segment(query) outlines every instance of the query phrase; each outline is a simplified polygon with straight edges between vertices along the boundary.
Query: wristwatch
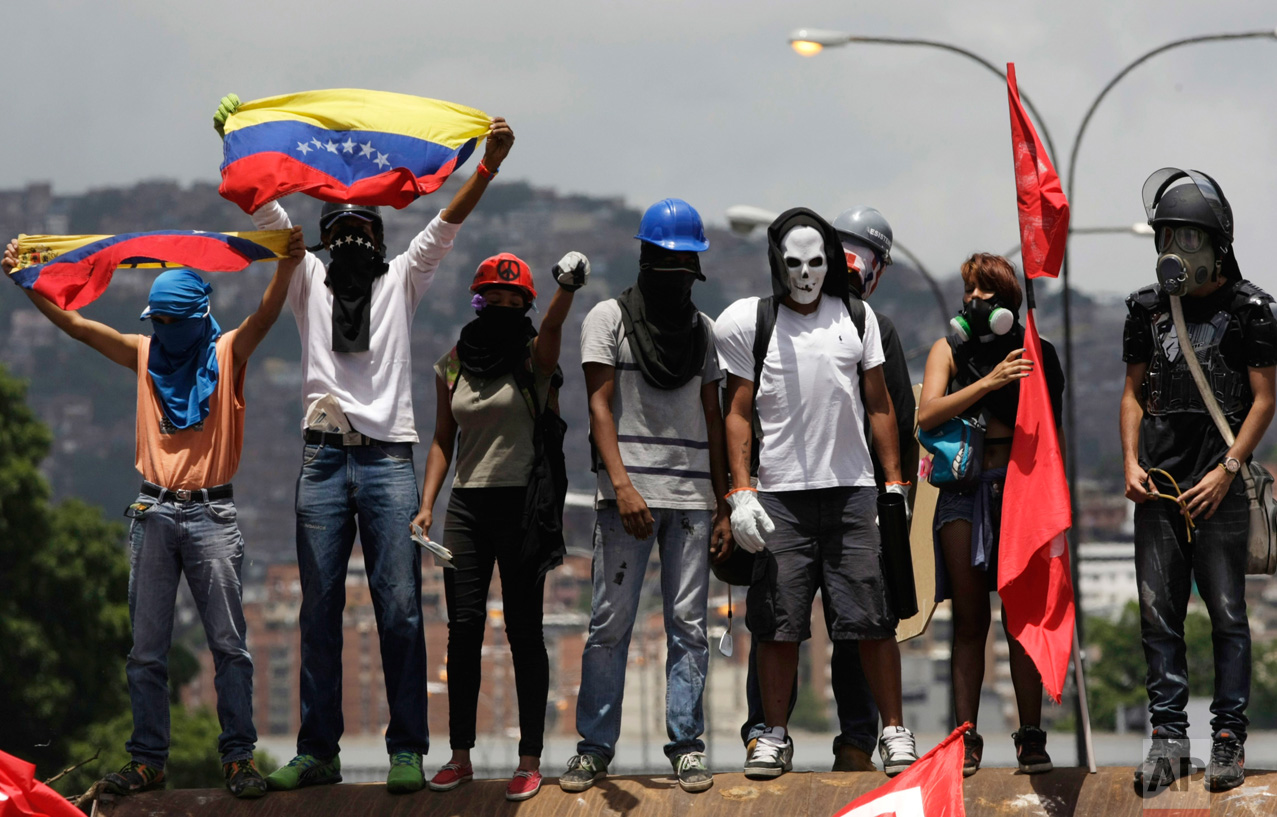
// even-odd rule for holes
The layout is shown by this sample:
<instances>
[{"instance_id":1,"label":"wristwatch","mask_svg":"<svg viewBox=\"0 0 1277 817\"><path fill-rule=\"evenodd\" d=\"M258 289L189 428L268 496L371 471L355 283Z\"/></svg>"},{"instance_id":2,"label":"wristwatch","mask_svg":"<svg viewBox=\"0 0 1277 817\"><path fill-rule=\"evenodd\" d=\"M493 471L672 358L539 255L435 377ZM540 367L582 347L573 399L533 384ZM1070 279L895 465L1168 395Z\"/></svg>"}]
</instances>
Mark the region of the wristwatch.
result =
<instances>
[{"instance_id":1,"label":"wristwatch","mask_svg":"<svg viewBox=\"0 0 1277 817\"><path fill-rule=\"evenodd\" d=\"M1238 474L1241 468L1241 463L1236 457L1226 456L1222 463L1220 464L1229 474L1234 476Z\"/></svg>"}]
</instances>

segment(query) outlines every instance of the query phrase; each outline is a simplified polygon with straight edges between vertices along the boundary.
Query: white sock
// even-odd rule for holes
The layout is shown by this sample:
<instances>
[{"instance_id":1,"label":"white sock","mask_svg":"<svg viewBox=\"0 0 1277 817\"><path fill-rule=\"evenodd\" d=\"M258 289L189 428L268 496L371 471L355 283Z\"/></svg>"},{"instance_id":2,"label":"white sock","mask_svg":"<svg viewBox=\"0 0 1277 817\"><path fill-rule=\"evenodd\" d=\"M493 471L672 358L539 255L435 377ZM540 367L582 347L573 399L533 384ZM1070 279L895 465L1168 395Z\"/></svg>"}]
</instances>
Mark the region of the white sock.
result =
<instances>
[{"instance_id":1,"label":"white sock","mask_svg":"<svg viewBox=\"0 0 1277 817\"><path fill-rule=\"evenodd\" d=\"M786 728L778 726L765 729L759 739L761 740L766 739L768 743L775 745L783 745L786 741Z\"/></svg>"}]
</instances>

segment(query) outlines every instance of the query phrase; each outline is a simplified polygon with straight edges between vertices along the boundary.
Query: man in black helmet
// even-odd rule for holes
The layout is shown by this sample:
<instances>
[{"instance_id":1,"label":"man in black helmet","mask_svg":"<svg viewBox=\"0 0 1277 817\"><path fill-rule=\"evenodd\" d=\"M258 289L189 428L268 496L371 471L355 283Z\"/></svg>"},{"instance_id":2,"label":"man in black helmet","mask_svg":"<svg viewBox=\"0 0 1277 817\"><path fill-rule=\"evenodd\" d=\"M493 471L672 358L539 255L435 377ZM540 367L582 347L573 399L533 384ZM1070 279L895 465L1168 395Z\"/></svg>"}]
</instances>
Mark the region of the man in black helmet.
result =
<instances>
[{"instance_id":1,"label":"man in black helmet","mask_svg":"<svg viewBox=\"0 0 1277 817\"><path fill-rule=\"evenodd\" d=\"M420 505L411 448L418 440L412 407L410 329L413 315L463 222L477 204L513 144L514 136L504 119L495 118L488 131L483 159L449 204L411 242L407 251L387 262L378 208L329 203L320 214L321 242L332 258L328 267L309 252L287 293L302 339L302 370L305 407L303 462L297 488L297 547L301 586L301 723L295 759L266 778L273 790L340 782L339 741L342 734L342 623L347 565L358 532L377 622L389 717L385 738L390 761L386 790L398 794L423 788L422 755L428 751L427 666L421 605L420 554L410 537L410 524ZM287 212L275 201L252 214L258 230L291 227ZM234 112L238 98L224 97L214 123Z\"/></svg>"},{"instance_id":2,"label":"man in black helmet","mask_svg":"<svg viewBox=\"0 0 1277 817\"><path fill-rule=\"evenodd\" d=\"M1136 572L1140 590L1142 644L1149 667L1147 679L1153 740L1147 759L1135 772L1135 780L1144 792L1154 793L1191 769L1185 708L1189 696L1184 635L1186 607L1194 581L1211 617L1215 667L1211 757L1204 780L1209 791L1227 790L1242 784L1251 668L1251 644L1245 597L1249 512L1242 472L1274 415L1277 335L1273 298L1241 277L1233 250L1233 217L1221 187L1205 173L1168 168L1153 174L1143 187L1146 212L1154 229L1159 285L1138 290L1129 297L1122 355L1127 367L1120 417L1127 497L1135 503ZM1179 298L1194 351L1213 387L1214 397L1236 438L1230 446L1215 425L1189 371L1171 315L1171 298Z\"/></svg>"}]
</instances>

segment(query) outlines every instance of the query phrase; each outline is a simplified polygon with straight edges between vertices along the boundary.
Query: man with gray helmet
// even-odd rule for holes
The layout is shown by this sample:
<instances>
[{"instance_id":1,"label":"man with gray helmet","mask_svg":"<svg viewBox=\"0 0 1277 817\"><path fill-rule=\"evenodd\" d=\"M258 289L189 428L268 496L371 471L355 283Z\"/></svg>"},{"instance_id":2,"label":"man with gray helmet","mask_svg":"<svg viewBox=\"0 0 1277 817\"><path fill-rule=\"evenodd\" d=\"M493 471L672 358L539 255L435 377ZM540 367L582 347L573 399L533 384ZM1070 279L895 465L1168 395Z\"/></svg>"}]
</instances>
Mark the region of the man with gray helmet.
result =
<instances>
[{"instance_id":1,"label":"man with gray helmet","mask_svg":"<svg viewBox=\"0 0 1277 817\"><path fill-rule=\"evenodd\" d=\"M833 771L875 771L872 756L878 736L878 711L861 664L858 645L855 641L834 640L830 665L830 678L838 715L840 730L833 743ZM855 206L844 211L831 223L840 238L846 258L852 295L867 300L875 290L892 259L893 229L881 212L869 206ZM893 323L879 311L875 310L884 356L883 373L895 412L902 473L911 473L917 457L917 443L913 433L915 402L904 351ZM741 730L747 749L751 749L764 728L762 706L758 687L755 643L752 639L747 686L748 717ZM874 447L869 446L879 490L884 489L886 478ZM791 699L791 710L797 699L796 682Z\"/></svg>"},{"instance_id":2,"label":"man with gray helmet","mask_svg":"<svg viewBox=\"0 0 1277 817\"><path fill-rule=\"evenodd\" d=\"M1127 497L1135 503L1135 561L1140 593L1141 635L1146 661L1152 743L1147 759L1135 771L1136 784L1147 793L1157 792L1191 770L1185 706L1189 696L1184 627L1186 608L1194 582L1210 615L1215 670L1211 754L1204 781L1207 790L1223 791L1243 784L1251 664L1251 642L1245 597L1249 512L1242 472L1274 415L1277 332L1273 298L1242 277L1233 250L1233 215L1219 183L1200 171L1165 168L1154 173L1144 184L1144 205L1154 233L1159 284L1142 289L1129 296L1122 356L1127 365L1120 420ZM1210 380L1215 401L1236 438L1231 446L1220 432L1192 378L1172 315L1173 299L1179 299L1192 348Z\"/></svg>"},{"instance_id":3,"label":"man with gray helmet","mask_svg":"<svg viewBox=\"0 0 1277 817\"><path fill-rule=\"evenodd\" d=\"M452 199L411 242L407 251L387 262L380 213L377 207L343 204L326 204L320 218L321 243L333 259L327 267L309 252L287 293L302 339L302 372L305 407L303 460L297 487L297 547L301 586L301 722L295 759L266 778L273 790L340 782L339 742L342 734L342 623L347 565L358 532L376 617L389 716L385 737L390 760L386 790L396 794L423 788L422 755L428 751L427 669L421 601L421 554L411 540L411 522L420 506L411 446L418 441L411 398L411 320L466 217L478 203L513 144L514 134L501 117L490 124L482 161ZM271 202L252 214L257 229L277 229L292 225L280 204ZM238 98L224 97L214 124L235 112Z\"/></svg>"}]
</instances>

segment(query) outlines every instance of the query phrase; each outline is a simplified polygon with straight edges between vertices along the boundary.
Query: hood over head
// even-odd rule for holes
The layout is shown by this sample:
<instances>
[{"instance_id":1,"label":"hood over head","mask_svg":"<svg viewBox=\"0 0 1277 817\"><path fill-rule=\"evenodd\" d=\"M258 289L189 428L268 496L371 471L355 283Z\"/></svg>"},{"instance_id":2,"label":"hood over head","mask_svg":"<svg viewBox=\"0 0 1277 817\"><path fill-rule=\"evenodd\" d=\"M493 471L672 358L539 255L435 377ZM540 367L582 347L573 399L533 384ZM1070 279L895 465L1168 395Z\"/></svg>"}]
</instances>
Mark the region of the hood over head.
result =
<instances>
[{"instance_id":1,"label":"hood over head","mask_svg":"<svg viewBox=\"0 0 1277 817\"><path fill-rule=\"evenodd\" d=\"M780 300L790 294L789 275L782 250L783 238L795 227L806 226L814 228L823 235L826 260L828 269L821 287L821 292L843 300L849 295L849 275L840 238L832 226L814 211L800 206L786 211L778 216L767 229L769 261L772 280L773 295Z\"/></svg>"}]
</instances>

